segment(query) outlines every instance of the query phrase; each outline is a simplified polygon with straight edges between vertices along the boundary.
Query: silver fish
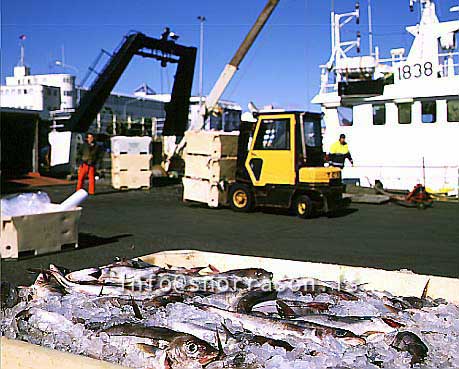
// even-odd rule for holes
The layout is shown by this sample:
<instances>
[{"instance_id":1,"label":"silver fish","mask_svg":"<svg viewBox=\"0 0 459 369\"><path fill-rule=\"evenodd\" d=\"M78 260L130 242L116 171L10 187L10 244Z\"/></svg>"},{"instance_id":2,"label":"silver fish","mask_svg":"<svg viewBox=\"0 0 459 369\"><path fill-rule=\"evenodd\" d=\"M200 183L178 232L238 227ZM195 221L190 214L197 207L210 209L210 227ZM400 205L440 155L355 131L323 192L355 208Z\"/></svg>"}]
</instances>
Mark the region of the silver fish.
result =
<instances>
[{"instance_id":1,"label":"silver fish","mask_svg":"<svg viewBox=\"0 0 459 369\"><path fill-rule=\"evenodd\" d=\"M359 337L347 330L319 325L319 324L307 322L297 322L270 317L231 312L214 307L200 304L196 304L197 307L205 311L218 315L224 319L228 319L232 322L243 326L247 330L259 335L282 340L289 336L301 342L306 338L320 343L322 339L325 335L332 335L347 344L352 345L364 344L366 342L363 338Z\"/></svg>"},{"instance_id":2,"label":"silver fish","mask_svg":"<svg viewBox=\"0 0 459 369\"><path fill-rule=\"evenodd\" d=\"M76 292L98 296L106 295L113 296L122 296L133 297L140 300L147 299L163 295L169 292L169 289L164 289L138 290L131 288L124 288L120 286L85 284L81 284L70 281L54 270L50 270L45 272L50 275L68 292Z\"/></svg>"},{"instance_id":3,"label":"silver fish","mask_svg":"<svg viewBox=\"0 0 459 369\"><path fill-rule=\"evenodd\" d=\"M167 328L157 327L147 327L135 324L126 323L102 330L110 336L133 336L151 339L153 344L152 345L142 344L138 344L139 348L143 351L150 353L155 353L159 346L159 341L167 341L168 343L166 350L165 367L167 368L186 367L195 364L205 365L217 359L221 354L220 350L216 349L206 342L192 335L180 332L177 332Z\"/></svg>"}]
</instances>

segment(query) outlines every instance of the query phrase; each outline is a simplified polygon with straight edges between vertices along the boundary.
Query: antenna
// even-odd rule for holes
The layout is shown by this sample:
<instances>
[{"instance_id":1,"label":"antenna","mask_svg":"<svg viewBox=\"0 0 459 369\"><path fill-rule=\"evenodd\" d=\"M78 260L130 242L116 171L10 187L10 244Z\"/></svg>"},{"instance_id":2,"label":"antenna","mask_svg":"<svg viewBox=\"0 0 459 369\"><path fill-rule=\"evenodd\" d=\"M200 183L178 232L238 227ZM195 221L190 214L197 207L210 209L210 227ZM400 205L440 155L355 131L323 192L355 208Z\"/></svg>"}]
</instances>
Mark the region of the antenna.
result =
<instances>
[{"instance_id":1,"label":"antenna","mask_svg":"<svg viewBox=\"0 0 459 369\"><path fill-rule=\"evenodd\" d=\"M356 2L355 6L356 18L356 24L360 24L360 6L359 2Z\"/></svg>"},{"instance_id":2,"label":"antenna","mask_svg":"<svg viewBox=\"0 0 459 369\"><path fill-rule=\"evenodd\" d=\"M361 35L360 31L357 31L357 36L356 49L357 53L360 53L361 49L360 45L361 43Z\"/></svg>"},{"instance_id":3,"label":"antenna","mask_svg":"<svg viewBox=\"0 0 459 369\"><path fill-rule=\"evenodd\" d=\"M368 20L369 18L368 25L369 41L369 45L370 55L373 55L373 40L372 21L372 15L371 0L368 0Z\"/></svg>"}]
</instances>

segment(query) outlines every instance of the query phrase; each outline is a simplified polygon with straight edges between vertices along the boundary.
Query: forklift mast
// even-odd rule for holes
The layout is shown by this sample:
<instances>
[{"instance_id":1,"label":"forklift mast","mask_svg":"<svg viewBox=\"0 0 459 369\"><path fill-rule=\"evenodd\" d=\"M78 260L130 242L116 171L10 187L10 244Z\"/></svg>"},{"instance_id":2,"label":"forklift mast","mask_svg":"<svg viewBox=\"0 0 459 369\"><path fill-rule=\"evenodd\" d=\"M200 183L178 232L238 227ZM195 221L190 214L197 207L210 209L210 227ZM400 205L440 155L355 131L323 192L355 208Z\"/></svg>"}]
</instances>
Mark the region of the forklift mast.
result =
<instances>
[{"instance_id":1,"label":"forklift mast","mask_svg":"<svg viewBox=\"0 0 459 369\"><path fill-rule=\"evenodd\" d=\"M109 61L82 98L76 110L71 117L67 124L69 129L74 132L86 132L103 106L106 100L131 60L136 55L159 60L163 68L169 63L176 63L177 67L170 102L166 104L166 118L164 126L163 135L168 136L183 136L188 124L189 105L196 57L196 48L179 45L169 38L169 33L167 28L160 39L151 38L141 33L134 33L126 36L120 47L114 52Z\"/></svg>"}]
</instances>

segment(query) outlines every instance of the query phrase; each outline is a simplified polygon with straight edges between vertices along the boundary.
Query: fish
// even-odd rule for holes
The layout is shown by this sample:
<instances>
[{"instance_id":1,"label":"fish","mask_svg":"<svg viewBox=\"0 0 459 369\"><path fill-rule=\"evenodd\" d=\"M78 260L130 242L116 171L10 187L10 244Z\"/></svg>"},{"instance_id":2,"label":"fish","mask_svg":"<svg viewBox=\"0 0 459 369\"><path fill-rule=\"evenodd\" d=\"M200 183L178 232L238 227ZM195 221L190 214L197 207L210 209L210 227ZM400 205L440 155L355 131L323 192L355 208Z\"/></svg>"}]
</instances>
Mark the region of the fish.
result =
<instances>
[{"instance_id":1,"label":"fish","mask_svg":"<svg viewBox=\"0 0 459 369\"><path fill-rule=\"evenodd\" d=\"M244 290L230 291L226 291L206 296L206 304L224 308L225 309L242 313L251 313L253 306L265 301L274 300L277 296L277 292L272 290L250 290L242 289Z\"/></svg>"},{"instance_id":2,"label":"fish","mask_svg":"<svg viewBox=\"0 0 459 369\"><path fill-rule=\"evenodd\" d=\"M430 282L430 279L428 279L424 287L421 297L421 299L426 299L428 295L428 290Z\"/></svg>"},{"instance_id":3,"label":"fish","mask_svg":"<svg viewBox=\"0 0 459 369\"><path fill-rule=\"evenodd\" d=\"M102 285L90 284L82 284L69 281L66 277L53 270L48 270L44 272L52 277L69 293L77 292L89 295L102 296L102 295L119 296L125 296L129 297L132 296L137 299L147 299L166 294L171 290L167 289L141 290L136 290L132 288L125 288L121 286Z\"/></svg>"},{"instance_id":4,"label":"fish","mask_svg":"<svg viewBox=\"0 0 459 369\"><path fill-rule=\"evenodd\" d=\"M52 333L58 330L64 331L70 334L74 331L75 323L62 315L56 312L52 312L36 307L32 307L22 311L16 315L16 321L23 320L27 321L33 316L35 316L35 323L37 326L37 328L44 332L48 332Z\"/></svg>"},{"instance_id":5,"label":"fish","mask_svg":"<svg viewBox=\"0 0 459 369\"><path fill-rule=\"evenodd\" d=\"M153 278L158 273L165 270L164 268L143 262L142 260L134 260L124 259L104 266L92 268L88 268L68 273L65 273L66 278L74 282L85 282L94 281L119 284L126 284L131 283L135 279L140 280Z\"/></svg>"},{"instance_id":6,"label":"fish","mask_svg":"<svg viewBox=\"0 0 459 369\"><path fill-rule=\"evenodd\" d=\"M147 268L136 268L128 266L117 266L98 268L96 271L88 270L88 272L93 272L86 277L79 272L75 272L67 275L67 278L77 282L86 281L96 281L102 283L120 285L131 285L143 281L154 280L159 272L164 272L163 268L154 266ZM75 273L79 273L76 276Z\"/></svg>"},{"instance_id":7,"label":"fish","mask_svg":"<svg viewBox=\"0 0 459 369\"><path fill-rule=\"evenodd\" d=\"M319 324L324 326L348 330L358 336L362 336L368 333L383 333L387 334L396 332L396 328L388 324L382 319L378 317L374 317L370 316L366 317L356 316L339 316L320 314L308 315L293 319L294 321L298 321Z\"/></svg>"},{"instance_id":8,"label":"fish","mask_svg":"<svg viewBox=\"0 0 459 369\"><path fill-rule=\"evenodd\" d=\"M284 279L276 283L276 289L280 291L286 290L290 290L293 292L298 292L304 295L311 294L309 295L315 296L322 294L328 294L336 297L339 299L347 301L355 301L359 298L353 293L344 289L342 284L326 282L313 278L302 277L300 278Z\"/></svg>"},{"instance_id":9,"label":"fish","mask_svg":"<svg viewBox=\"0 0 459 369\"><path fill-rule=\"evenodd\" d=\"M246 269L237 269L217 274L192 276L185 274L172 272L158 273L156 286L171 286L172 289L177 292L179 291L214 293L230 291L236 291L239 289L271 289L273 274L263 269L255 268L248 268Z\"/></svg>"},{"instance_id":10,"label":"fish","mask_svg":"<svg viewBox=\"0 0 459 369\"><path fill-rule=\"evenodd\" d=\"M139 307L132 296L131 294L131 305L133 309L135 317L140 320L144 319L143 318L142 314Z\"/></svg>"},{"instance_id":11,"label":"fish","mask_svg":"<svg viewBox=\"0 0 459 369\"><path fill-rule=\"evenodd\" d=\"M330 308L331 304L323 302L308 302L289 300L276 300L276 305L278 313L281 318L295 318L311 314L315 314L322 313L326 311Z\"/></svg>"},{"instance_id":12,"label":"fish","mask_svg":"<svg viewBox=\"0 0 459 369\"><path fill-rule=\"evenodd\" d=\"M169 294L167 295L162 295L142 300L142 305L145 307L157 307L155 308L163 307L167 306L169 304L179 302L183 302L185 297L184 295L173 294Z\"/></svg>"},{"instance_id":13,"label":"fish","mask_svg":"<svg viewBox=\"0 0 459 369\"><path fill-rule=\"evenodd\" d=\"M215 360L222 354L220 350L215 348L208 343L192 335L161 327L151 327L135 324L123 323L125 324L116 325L102 331L106 333L110 336L133 336L151 339L153 344L137 344L142 351L149 353L153 353L159 348L159 341L168 341L167 347L165 350L166 354L164 366L171 369L179 367L185 368L197 364L204 366Z\"/></svg>"},{"instance_id":14,"label":"fish","mask_svg":"<svg viewBox=\"0 0 459 369\"><path fill-rule=\"evenodd\" d=\"M253 307L259 303L276 299L277 295L277 291L271 290L251 290L246 292L243 296L236 301L236 305L234 310L239 313L250 313Z\"/></svg>"},{"instance_id":15,"label":"fish","mask_svg":"<svg viewBox=\"0 0 459 369\"><path fill-rule=\"evenodd\" d=\"M2 280L0 289L1 301L1 309L11 308L17 304L19 300L19 292L17 288L10 283Z\"/></svg>"},{"instance_id":16,"label":"fish","mask_svg":"<svg viewBox=\"0 0 459 369\"><path fill-rule=\"evenodd\" d=\"M291 351L295 348L287 342L283 340L278 339L274 339L259 335L254 335L248 331L240 332L232 332L227 328L225 324L222 323L222 326L227 336L236 339L237 341L251 343L256 343L262 345L266 343L274 347L282 347L287 351Z\"/></svg>"},{"instance_id":17,"label":"fish","mask_svg":"<svg viewBox=\"0 0 459 369\"><path fill-rule=\"evenodd\" d=\"M189 268L185 267L175 266L168 264L166 264L168 268L169 271L172 271L177 272L182 274L195 275L199 275L199 271L200 272L208 267L204 266L205 267L193 267Z\"/></svg>"},{"instance_id":18,"label":"fish","mask_svg":"<svg viewBox=\"0 0 459 369\"><path fill-rule=\"evenodd\" d=\"M325 335L332 335L343 342L349 345L358 345L366 343L365 339L357 336L353 333L345 329L329 327L314 323L302 321L293 321L259 315L247 314L232 312L211 306L194 303L195 306L204 311L218 315L223 319L228 319L233 323L241 325L252 333L271 338L283 340L288 336L300 341L301 342L308 338L316 342L320 343Z\"/></svg>"},{"instance_id":19,"label":"fish","mask_svg":"<svg viewBox=\"0 0 459 369\"><path fill-rule=\"evenodd\" d=\"M65 294L65 290L55 279L51 278L49 274L45 270L41 269L28 269L29 272L38 273L37 277L32 285L28 288L30 291L33 299L38 299L45 298L51 296L61 296Z\"/></svg>"},{"instance_id":20,"label":"fish","mask_svg":"<svg viewBox=\"0 0 459 369\"><path fill-rule=\"evenodd\" d=\"M401 297L389 298L392 308L400 310L415 309L421 309L425 307L434 307L439 305L434 301L432 301L428 298L421 298L414 296L407 296L405 297Z\"/></svg>"},{"instance_id":21,"label":"fish","mask_svg":"<svg viewBox=\"0 0 459 369\"><path fill-rule=\"evenodd\" d=\"M65 276L69 281L76 282L82 282L97 281L99 276L100 276L101 272L100 268L95 267L93 268L88 268L76 271L73 271L69 273L65 274Z\"/></svg>"},{"instance_id":22,"label":"fish","mask_svg":"<svg viewBox=\"0 0 459 369\"><path fill-rule=\"evenodd\" d=\"M397 333L397 334L390 346L394 348L399 351L405 351L411 354L412 358L410 362L412 366L419 363L422 363L425 359L428 353L428 348L424 342L415 334L411 332L407 331L402 331Z\"/></svg>"}]
</instances>

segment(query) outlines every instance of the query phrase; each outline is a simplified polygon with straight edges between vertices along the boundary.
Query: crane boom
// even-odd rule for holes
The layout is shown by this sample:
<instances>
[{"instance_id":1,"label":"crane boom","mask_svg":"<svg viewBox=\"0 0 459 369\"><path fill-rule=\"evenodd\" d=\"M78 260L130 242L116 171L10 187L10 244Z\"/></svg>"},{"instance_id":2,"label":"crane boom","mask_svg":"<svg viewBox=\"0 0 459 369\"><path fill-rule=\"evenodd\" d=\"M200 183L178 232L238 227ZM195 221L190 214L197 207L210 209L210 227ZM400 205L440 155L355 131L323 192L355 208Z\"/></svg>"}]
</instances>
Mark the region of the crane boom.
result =
<instances>
[{"instance_id":1,"label":"crane boom","mask_svg":"<svg viewBox=\"0 0 459 369\"><path fill-rule=\"evenodd\" d=\"M203 113L204 116L214 109L237 70L241 62L251 47L264 26L279 2L279 0L268 0L267 3L242 43L228 64L226 65L206 100ZM204 118L203 116L201 127L202 128L204 124Z\"/></svg>"}]
</instances>

